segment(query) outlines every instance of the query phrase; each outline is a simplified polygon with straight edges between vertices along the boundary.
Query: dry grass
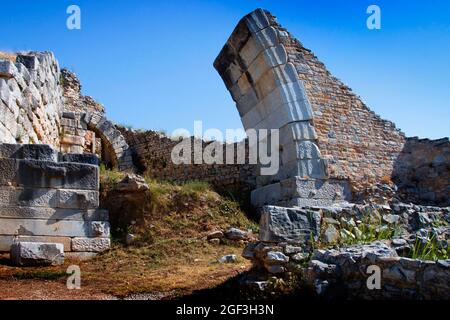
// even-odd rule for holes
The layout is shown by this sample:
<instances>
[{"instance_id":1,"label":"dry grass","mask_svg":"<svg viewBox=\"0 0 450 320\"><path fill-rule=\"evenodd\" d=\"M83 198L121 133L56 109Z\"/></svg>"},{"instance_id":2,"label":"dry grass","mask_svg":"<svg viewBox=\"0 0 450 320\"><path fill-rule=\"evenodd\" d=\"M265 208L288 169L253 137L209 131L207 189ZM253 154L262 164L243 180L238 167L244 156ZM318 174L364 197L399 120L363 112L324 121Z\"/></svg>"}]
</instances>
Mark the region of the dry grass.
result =
<instances>
[{"instance_id":1,"label":"dry grass","mask_svg":"<svg viewBox=\"0 0 450 320\"><path fill-rule=\"evenodd\" d=\"M7 60L9 60L13 62L16 62L17 55L13 53L4 52L0 52L0 59Z\"/></svg>"},{"instance_id":2,"label":"dry grass","mask_svg":"<svg viewBox=\"0 0 450 320\"><path fill-rule=\"evenodd\" d=\"M65 271L69 265L76 264L80 266L82 274L82 288L79 298L106 299L113 296L122 297L138 293L154 294L159 297L172 298L188 295L194 291L214 288L241 272L245 272L251 267L251 263L240 257L243 249L242 244L226 241L220 245L210 244L204 237L212 230L225 229L231 226L247 229L257 230L257 224L249 220L234 201L224 198L212 190L208 184L196 181L178 185L149 180L148 202L145 207L145 224L140 226L130 226L128 231L136 235L136 242L131 246L127 246L114 239L112 249L92 260L84 262L74 261L66 261L65 266L42 268L18 268L7 266L7 260L0 261L0 284L14 288L4 294L0 293L0 299L12 296L19 299L46 297L62 299L74 299L74 294L65 288ZM123 173L101 169L102 188L103 192L123 178ZM216 261L221 257L229 254L234 254L239 258L235 264L221 264Z\"/></svg>"},{"instance_id":3,"label":"dry grass","mask_svg":"<svg viewBox=\"0 0 450 320\"><path fill-rule=\"evenodd\" d=\"M84 276L88 282L92 282L105 293L121 297L134 293L162 292L177 295L184 295L196 290L212 288L238 273L247 270L250 266L249 262L240 257L243 247L236 243L228 242L218 246L208 243L204 237L212 230L224 229L234 226L245 230L250 229L257 231L257 224L249 220L236 203L217 194L206 182L193 181L179 185L147 179L149 187L143 225L129 227L129 231L137 236L132 248L116 243L111 251L85 265ZM102 182L108 184L114 183L121 179L121 173L102 171ZM217 259L227 254L236 254L239 260L234 264L218 264Z\"/></svg>"},{"instance_id":4,"label":"dry grass","mask_svg":"<svg viewBox=\"0 0 450 320\"><path fill-rule=\"evenodd\" d=\"M188 248L182 246L178 249L174 248L161 260L155 264L154 248L129 249L121 247L117 247L100 257L82 267L83 273L83 278L86 283L94 285L104 293L120 297L138 293L162 293L171 297L190 294L194 291L215 287L233 276L250 268L250 263L241 258L234 264L218 264L217 259L226 254L233 254L240 255L243 248L227 246L218 246L214 247L206 243Z\"/></svg>"}]
</instances>

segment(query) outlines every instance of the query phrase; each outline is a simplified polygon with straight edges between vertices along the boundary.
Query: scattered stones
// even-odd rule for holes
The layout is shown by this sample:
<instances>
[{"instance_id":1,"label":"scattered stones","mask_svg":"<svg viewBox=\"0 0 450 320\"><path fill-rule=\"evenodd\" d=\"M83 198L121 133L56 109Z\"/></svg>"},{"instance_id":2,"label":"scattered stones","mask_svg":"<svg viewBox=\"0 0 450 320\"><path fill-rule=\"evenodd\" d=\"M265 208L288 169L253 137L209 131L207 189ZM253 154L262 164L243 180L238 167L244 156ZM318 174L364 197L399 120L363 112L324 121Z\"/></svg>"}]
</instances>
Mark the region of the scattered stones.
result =
<instances>
[{"instance_id":1,"label":"scattered stones","mask_svg":"<svg viewBox=\"0 0 450 320\"><path fill-rule=\"evenodd\" d=\"M216 239L220 239L224 238L224 233L221 231L214 231L212 232L207 235L207 239L209 240Z\"/></svg>"},{"instance_id":2,"label":"scattered stones","mask_svg":"<svg viewBox=\"0 0 450 320\"><path fill-rule=\"evenodd\" d=\"M134 174L130 174L128 173L115 187L116 190L122 192L126 193L143 192L147 191L149 188L148 184L146 183L144 178L138 175Z\"/></svg>"},{"instance_id":3,"label":"scattered stones","mask_svg":"<svg viewBox=\"0 0 450 320\"><path fill-rule=\"evenodd\" d=\"M260 240L267 242L284 242L305 243L311 239L311 235L316 236L319 234L320 226L320 222L317 226L317 220L315 217L314 211L309 212L303 209L291 208L286 208L271 206L267 206L262 209L262 213L260 229Z\"/></svg>"},{"instance_id":4,"label":"scattered stones","mask_svg":"<svg viewBox=\"0 0 450 320\"><path fill-rule=\"evenodd\" d=\"M340 239L339 232L334 225L328 225L324 233L323 238L324 241L329 244L337 243L339 240Z\"/></svg>"},{"instance_id":5,"label":"scattered stones","mask_svg":"<svg viewBox=\"0 0 450 320\"><path fill-rule=\"evenodd\" d=\"M64 247L62 244L50 243L26 242L20 242L12 244L10 254L11 260L15 266L43 266L60 265L64 263Z\"/></svg>"},{"instance_id":6,"label":"scattered stones","mask_svg":"<svg viewBox=\"0 0 450 320\"><path fill-rule=\"evenodd\" d=\"M136 238L137 237L133 234L127 234L126 237L125 241L127 245L131 245L135 242Z\"/></svg>"},{"instance_id":7,"label":"scattered stones","mask_svg":"<svg viewBox=\"0 0 450 320\"><path fill-rule=\"evenodd\" d=\"M214 245L220 245L221 241L221 240L217 238L214 238L212 239L207 240L210 241L208 242Z\"/></svg>"},{"instance_id":8,"label":"scattered stones","mask_svg":"<svg viewBox=\"0 0 450 320\"><path fill-rule=\"evenodd\" d=\"M290 260L296 263L302 263L309 260L310 257L308 253L299 253L292 255L290 258Z\"/></svg>"},{"instance_id":9,"label":"scattered stones","mask_svg":"<svg viewBox=\"0 0 450 320\"><path fill-rule=\"evenodd\" d=\"M383 221L387 222L389 224L397 224L400 220L401 217L398 215L388 214L383 216Z\"/></svg>"},{"instance_id":10,"label":"scattered stones","mask_svg":"<svg viewBox=\"0 0 450 320\"><path fill-rule=\"evenodd\" d=\"M314 287L316 291L317 295L322 296L324 295L329 287L329 283L327 280L323 280L317 279L314 282Z\"/></svg>"},{"instance_id":11,"label":"scattered stones","mask_svg":"<svg viewBox=\"0 0 450 320\"><path fill-rule=\"evenodd\" d=\"M288 255L290 255L299 253L303 251L303 248L301 247L294 246L290 245L286 245L284 248L284 253Z\"/></svg>"},{"instance_id":12,"label":"scattered stones","mask_svg":"<svg viewBox=\"0 0 450 320\"><path fill-rule=\"evenodd\" d=\"M409 243L404 239L394 239L393 238L392 243L394 247L399 247L407 245Z\"/></svg>"},{"instance_id":13,"label":"scattered stones","mask_svg":"<svg viewBox=\"0 0 450 320\"><path fill-rule=\"evenodd\" d=\"M242 255L245 259L252 260L255 258L256 247L260 244L254 242L248 244L243 251Z\"/></svg>"},{"instance_id":14,"label":"scattered stones","mask_svg":"<svg viewBox=\"0 0 450 320\"><path fill-rule=\"evenodd\" d=\"M264 262L269 265L281 264L285 264L289 262L289 257L285 255L281 252L275 252L272 251L268 252L265 258Z\"/></svg>"},{"instance_id":15,"label":"scattered stones","mask_svg":"<svg viewBox=\"0 0 450 320\"><path fill-rule=\"evenodd\" d=\"M237 261L237 256L235 255L226 255L224 256L219 259L218 260L219 263L236 263Z\"/></svg>"},{"instance_id":16,"label":"scattered stones","mask_svg":"<svg viewBox=\"0 0 450 320\"><path fill-rule=\"evenodd\" d=\"M267 271L271 274L277 275L278 274L282 274L286 272L286 268L281 265L270 265L266 267Z\"/></svg>"},{"instance_id":17,"label":"scattered stones","mask_svg":"<svg viewBox=\"0 0 450 320\"><path fill-rule=\"evenodd\" d=\"M249 233L236 228L230 228L225 232L225 236L227 239L236 241L243 240L247 240L249 237Z\"/></svg>"}]
</instances>

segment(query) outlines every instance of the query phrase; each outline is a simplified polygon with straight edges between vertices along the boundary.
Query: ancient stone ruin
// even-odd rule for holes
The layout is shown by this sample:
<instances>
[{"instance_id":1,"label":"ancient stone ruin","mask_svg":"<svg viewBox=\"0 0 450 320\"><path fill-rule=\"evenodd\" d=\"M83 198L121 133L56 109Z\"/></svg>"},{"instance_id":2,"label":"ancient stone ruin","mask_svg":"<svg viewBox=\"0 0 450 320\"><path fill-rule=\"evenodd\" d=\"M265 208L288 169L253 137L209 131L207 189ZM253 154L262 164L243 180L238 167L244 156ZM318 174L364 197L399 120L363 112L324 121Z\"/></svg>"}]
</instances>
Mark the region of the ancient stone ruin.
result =
<instances>
[{"instance_id":1,"label":"ancient stone ruin","mask_svg":"<svg viewBox=\"0 0 450 320\"><path fill-rule=\"evenodd\" d=\"M266 11L259 9L242 18L217 58L214 64L235 102L245 129L280 129L280 172L272 176L258 176L251 197L253 206L260 208L261 216L259 241L248 245L243 254L263 274L248 281L249 285L263 291L268 285L270 276L285 278L293 274L299 277L298 286L312 288L320 296L334 291L351 298L448 299L450 284L449 260L423 262L414 258L422 243L435 243L439 250L448 251L450 209L444 207L449 205L450 158L448 138L434 141L408 138L390 122L382 119L373 112L345 85L333 76L317 58L277 22L276 18ZM372 291L366 285L366 269L374 264L383 272L383 289ZM338 250L326 249L346 242L348 247ZM383 237L386 233L387 242L373 240ZM419 204L439 205L443 207L420 206ZM400 201L411 201L418 205L405 204ZM371 243L354 247L350 244Z\"/></svg>"},{"instance_id":2,"label":"ancient stone ruin","mask_svg":"<svg viewBox=\"0 0 450 320\"><path fill-rule=\"evenodd\" d=\"M65 252L75 252L79 255L90 252L100 252L110 247L109 235L108 212L97 209L99 205L99 177L98 158L66 154L60 154L47 145L34 145L0 144L0 166L2 173L0 182L1 188L0 227L0 251L9 251L11 245L15 242L34 242L61 243Z\"/></svg>"},{"instance_id":3,"label":"ancient stone ruin","mask_svg":"<svg viewBox=\"0 0 450 320\"><path fill-rule=\"evenodd\" d=\"M372 111L345 85L333 76L317 58L276 21L269 12L258 9L241 20L220 53L214 64L236 104L245 129L280 129L280 140L281 168L279 174L268 178L259 177L257 188L252 195L254 205L276 204L284 206L329 205L341 201L350 201L367 187L394 179L405 192L406 199L410 196L429 200L433 204L449 205L448 188L448 139L434 142L406 139L393 123L382 119ZM413 160L408 156L420 142L428 152ZM414 168L421 168L421 174L410 180L405 179L405 171L414 171ZM441 181L431 185L424 182L432 177Z\"/></svg>"},{"instance_id":4,"label":"ancient stone ruin","mask_svg":"<svg viewBox=\"0 0 450 320\"><path fill-rule=\"evenodd\" d=\"M61 263L64 255L88 257L110 248L110 222L128 223L128 216L136 221L135 212L126 212L142 206L148 186L136 173L155 179L182 182L193 180L207 181L218 189L235 189L240 194L251 193L251 203L261 217L259 239L246 247L242 256L251 260L260 273L245 283L263 291L269 284L268 278L299 274L302 286L311 287L320 295L335 287L353 297L377 298L381 297L448 298L450 283L450 260L424 261L416 258L415 251L420 243L434 243L439 250L448 250L450 214L450 143L448 138L437 140L408 138L390 122L382 119L367 107L351 89L334 77L317 58L277 22L276 18L266 10L258 9L246 16L239 22L214 63L236 105L245 129L280 129L280 171L272 176L259 175L259 167L246 159L245 164L173 164L170 153L180 141L153 131L140 131L121 127L107 119L104 107L90 97L81 95L81 83L71 71L61 69L52 53L22 52L0 61L0 252L11 252L11 258L17 265ZM99 164L129 173L123 184L114 189L107 204L100 206L99 199ZM386 281L382 291L366 291L363 269L374 264L381 268ZM223 151L230 147L249 149L249 140L232 145L223 145ZM108 208L116 216L110 221L107 211L99 207ZM213 142L199 141L204 150Z\"/></svg>"},{"instance_id":5,"label":"ancient stone ruin","mask_svg":"<svg viewBox=\"0 0 450 320\"><path fill-rule=\"evenodd\" d=\"M30 52L18 54L13 60L0 60L0 143L0 166L1 170L0 185L0 251L10 251L10 247L16 243L54 243L62 245L61 251L80 257L88 257L94 253L106 250L110 247L108 212L99 208L99 159L95 154L99 155L107 166L115 167L121 170L128 170L133 168L131 152L124 138L119 131L104 115L104 109L91 98L82 96L80 92L81 87L77 78L67 70L60 71L58 64L52 53L41 53Z\"/></svg>"}]
</instances>

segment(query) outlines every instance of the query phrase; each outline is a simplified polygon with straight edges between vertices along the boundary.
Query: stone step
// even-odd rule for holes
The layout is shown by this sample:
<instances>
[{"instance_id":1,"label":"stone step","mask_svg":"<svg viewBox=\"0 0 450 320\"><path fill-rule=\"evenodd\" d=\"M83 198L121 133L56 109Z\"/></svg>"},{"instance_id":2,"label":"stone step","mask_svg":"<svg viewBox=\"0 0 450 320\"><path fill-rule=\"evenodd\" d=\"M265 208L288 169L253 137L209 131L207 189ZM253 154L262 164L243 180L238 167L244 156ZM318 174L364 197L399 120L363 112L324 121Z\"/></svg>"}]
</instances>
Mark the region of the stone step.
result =
<instances>
[{"instance_id":1,"label":"stone step","mask_svg":"<svg viewBox=\"0 0 450 320\"><path fill-rule=\"evenodd\" d=\"M270 204L278 204L284 206L328 206L337 201L350 201L352 197L350 186L346 180L326 179L306 179L299 177L294 177L282 181L278 183L271 184L254 190L251 194L251 198L252 204L256 207L261 207Z\"/></svg>"},{"instance_id":2,"label":"stone step","mask_svg":"<svg viewBox=\"0 0 450 320\"><path fill-rule=\"evenodd\" d=\"M48 161L26 160L0 158L0 186L9 186L14 185L31 188L50 188L67 189L90 190L99 190L99 167L94 165L75 163L57 163Z\"/></svg>"},{"instance_id":3,"label":"stone step","mask_svg":"<svg viewBox=\"0 0 450 320\"><path fill-rule=\"evenodd\" d=\"M64 252L62 244L48 243L26 242L20 242L18 243L14 243L11 247L11 260L14 265L19 266L41 266L60 265L64 263Z\"/></svg>"},{"instance_id":4,"label":"stone step","mask_svg":"<svg viewBox=\"0 0 450 320\"><path fill-rule=\"evenodd\" d=\"M14 241L29 242L36 242L55 243L62 244L65 252L71 251L71 243L72 239L69 237L60 237L38 236L20 236L16 237L11 235L5 236L0 236L0 252L9 252L10 248Z\"/></svg>"},{"instance_id":5,"label":"stone step","mask_svg":"<svg viewBox=\"0 0 450 320\"><path fill-rule=\"evenodd\" d=\"M39 207L43 207L69 209L94 209L99 207L99 192L86 190L74 190L39 188L27 188L5 187L0 187L0 204L3 206Z\"/></svg>"},{"instance_id":6,"label":"stone step","mask_svg":"<svg viewBox=\"0 0 450 320\"><path fill-rule=\"evenodd\" d=\"M0 236L0 252L9 252L11 245L15 242L36 242L53 243L62 244L64 248L64 252L102 252L110 248L111 242L109 238L93 238L77 237L73 238L69 237L40 236L15 236L9 235L7 236Z\"/></svg>"},{"instance_id":7,"label":"stone step","mask_svg":"<svg viewBox=\"0 0 450 320\"><path fill-rule=\"evenodd\" d=\"M321 216L318 212L310 211L298 208L290 208L271 206L263 206L260 227L260 240L264 242L285 242L298 244L310 241L312 237L315 238L320 235Z\"/></svg>"},{"instance_id":8,"label":"stone step","mask_svg":"<svg viewBox=\"0 0 450 320\"><path fill-rule=\"evenodd\" d=\"M39 219L37 220L46 219L57 220L80 221L108 221L108 210L92 209L87 210L79 209L60 209L41 207L17 207L0 205L0 223L2 218L17 219Z\"/></svg>"},{"instance_id":9,"label":"stone step","mask_svg":"<svg viewBox=\"0 0 450 320\"><path fill-rule=\"evenodd\" d=\"M55 150L48 145L31 145L9 144L0 144L0 158L4 158L25 159L34 160L51 161L58 162L58 151Z\"/></svg>"},{"instance_id":10,"label":"stone step","mask_svg":"<svg viewBox=\"0 0 450 320\"><path fill-rule=\"evenodd\" d=\"M70 221L66 220L62 221L56 220L21 219L1 218L0 221L0 235L15 235L42 236L54 236L77 237L109 237L110 233L110 226L108 222L100 221Z\"/></svg>"}]
</instances>

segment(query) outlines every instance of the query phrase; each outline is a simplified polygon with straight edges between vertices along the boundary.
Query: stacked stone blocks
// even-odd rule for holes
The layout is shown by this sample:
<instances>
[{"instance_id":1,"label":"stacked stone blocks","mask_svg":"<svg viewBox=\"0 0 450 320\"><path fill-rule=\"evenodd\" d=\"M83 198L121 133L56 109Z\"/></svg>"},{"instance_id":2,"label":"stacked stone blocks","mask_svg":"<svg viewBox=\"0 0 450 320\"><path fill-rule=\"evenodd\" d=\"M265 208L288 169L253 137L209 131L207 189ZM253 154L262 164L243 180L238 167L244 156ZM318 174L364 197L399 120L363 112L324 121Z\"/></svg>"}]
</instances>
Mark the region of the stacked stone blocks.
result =
<instances>
[{"instance_id":1,"label":"stacked stone blocks","mask_svg":"<svg viewBox=\"0 0 450 320\"><path fill-rule=\"evenodd\" d=\"M99 203L99 174L98 159L93 155L63 155L46 145L22 145L0 144L0 251L9 251L12 244L16 242L33 242L58 243L64 245L64 251L82 254L102 251L108 249L110 245L108 215L107 211L98 209Z\"/></svg>"},{"instance_id":2,"label":"stacked stone blocks","mask_svg":"<svg viewBox=\"0 0 450 320\"><path fill-rule=\"evenodd\" d=\"M59 147L59 134L60 112L64 106L61 87L59 81L60 75L58 63L51 52L38 53L30 52L28 53L18 54L15 61L0 59L0 142L7 143L44 143Z\"/></svg>"},{"instance_id":3,"label":"stacked stone blocks","mask_svg":"<svg viewBox=\"0 0 450 320\"><path fill-rule=\"evenodd\" d=\"M328 163L322 156L318 146L317 136L313 121L313 112L303 83L299 78L295 67L284 44L284 39L290 35L280 29L275 20L265 11L258 9L242 19L225 45L214 64L236 103L245 129L280 129L280 169L278 174L268 177L259 177L257 190L253 191L252 197L254 205L259 207L265 204L284 203L291 205L309 205L320 203L327 206L333 201L349 200L352 194L341 190L347 190L346 181L329 180ZM300 189L306 185L321 187L325 185L334 191L310 189L316 193L305 196ZM298 185L298 192L283 188L286 185Z\"/></svg>"}]
</instances>

